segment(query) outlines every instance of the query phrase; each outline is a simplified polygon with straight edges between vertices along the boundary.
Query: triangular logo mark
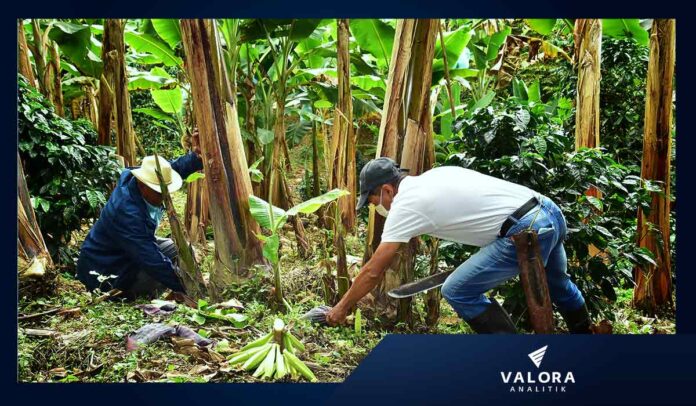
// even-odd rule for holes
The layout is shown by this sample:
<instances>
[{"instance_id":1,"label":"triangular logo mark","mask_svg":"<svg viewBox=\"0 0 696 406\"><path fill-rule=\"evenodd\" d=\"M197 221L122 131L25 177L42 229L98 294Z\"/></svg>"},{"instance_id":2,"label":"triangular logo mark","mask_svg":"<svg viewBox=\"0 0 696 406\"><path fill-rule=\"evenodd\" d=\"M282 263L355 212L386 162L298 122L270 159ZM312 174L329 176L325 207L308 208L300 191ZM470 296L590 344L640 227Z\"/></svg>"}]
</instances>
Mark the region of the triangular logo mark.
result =
<instances>
[{"instance_id":1,"label":"triangular logo mark","mask_svg":"<svg viewBox=\"0 0 696 406\"><path fill-rule=\"evenodd\" d=\"M528 354L529 357L538 369L540 366L542 361L548 346L548 345L538 349L533 352Z\"/></svg>"}]
</instances>

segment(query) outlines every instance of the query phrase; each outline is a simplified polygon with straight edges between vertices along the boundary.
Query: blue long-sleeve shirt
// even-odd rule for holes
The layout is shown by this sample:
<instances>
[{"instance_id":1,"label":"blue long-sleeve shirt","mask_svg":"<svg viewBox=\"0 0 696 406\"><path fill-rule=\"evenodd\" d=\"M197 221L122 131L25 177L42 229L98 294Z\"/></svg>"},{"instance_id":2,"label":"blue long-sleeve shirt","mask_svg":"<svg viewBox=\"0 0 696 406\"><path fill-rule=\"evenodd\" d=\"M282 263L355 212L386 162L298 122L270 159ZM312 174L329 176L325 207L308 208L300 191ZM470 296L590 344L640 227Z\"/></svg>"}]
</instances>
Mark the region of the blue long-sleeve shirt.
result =
<instances>
[{"instance_id":1,"label":"blue long-sleeve shirt","mask_svg":"<svg viewBox=\"0 0 696 406\"><path fill-rule=\"evenodd\" d=\"M174 291L184 291L175 273L175 267L167 256L161 252L156 242L155 232L157 224L149 215L145 202L138 187L136 179L131 172L131 168L126 168L121 173L118 184L82 245L77 265L78 277L89 291L98 288L105 290L112 288L127 290L133 282L138 271L146 271L153 278ZM191 152L171 162L172 167L184 180L193 172L203 169L202 160L195 154ZM97 279L99 275L116 277L101 283Z\"/></svg>"}]
</instances>

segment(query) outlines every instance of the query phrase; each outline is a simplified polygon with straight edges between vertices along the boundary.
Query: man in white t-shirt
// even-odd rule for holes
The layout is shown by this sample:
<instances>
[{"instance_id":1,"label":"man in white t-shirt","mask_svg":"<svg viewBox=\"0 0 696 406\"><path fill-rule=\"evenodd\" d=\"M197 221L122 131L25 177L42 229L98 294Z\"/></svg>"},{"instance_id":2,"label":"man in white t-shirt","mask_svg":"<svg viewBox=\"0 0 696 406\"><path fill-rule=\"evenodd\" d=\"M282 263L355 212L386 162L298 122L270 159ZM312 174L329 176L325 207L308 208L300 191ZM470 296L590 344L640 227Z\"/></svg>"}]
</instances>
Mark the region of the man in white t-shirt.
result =
<instances>
[{"instance_id":1,"label":"man in white t-shirt","mask_svg":"<svg viewBox=\"0 0 696 406\"><path fill-rule=\"evenodd\" d=\"M589 333L590 319L583 297L566 272L567 260L563 244L567 231L565 220L560 210L552 201L529 188L467 169L449 166L434 168L418 176L408 176L390 158L378 158L367 163L360 174L360 194L357 209L364 207L368 202L375 205L378 214L386 217L380 244L371 258L363 267L347 293L327 314L327 322L332 325L342 323L350 309L379 283L401 244L415 237L426 234L434 237L482 248L461 265L448 278L442 287L443 296L460 316L478 333L515 333L516 329L509 316L495 300L489 300L484 293L519 274L516 252L511 236L530 226L537 231L540 249L544 260L551 298L563 316L571 333Z\"/></svg>"}]
</instances>

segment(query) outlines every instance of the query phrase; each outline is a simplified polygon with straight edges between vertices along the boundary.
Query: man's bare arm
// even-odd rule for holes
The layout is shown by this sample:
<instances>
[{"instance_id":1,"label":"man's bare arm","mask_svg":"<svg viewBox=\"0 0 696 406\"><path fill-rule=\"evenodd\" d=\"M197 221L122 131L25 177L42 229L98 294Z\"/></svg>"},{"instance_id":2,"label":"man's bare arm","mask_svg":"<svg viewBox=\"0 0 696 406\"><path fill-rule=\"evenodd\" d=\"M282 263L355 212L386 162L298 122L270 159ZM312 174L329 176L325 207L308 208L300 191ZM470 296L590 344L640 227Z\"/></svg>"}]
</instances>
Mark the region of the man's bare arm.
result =
<instances>
[{"instance_id":1,"label":"man's bare arm","mask_svg":"<svg viewBox=\"0 0 696 406\"><path fill-rule=\"evenodd\" d=\"M349 311L357 302L371 291L381 280L385 271L392 261L401 243L391 242L381 243L369 261L364 265L348 291L328 315L327 319L331 325L341 323Z\"/></svg>"}]
</instances>

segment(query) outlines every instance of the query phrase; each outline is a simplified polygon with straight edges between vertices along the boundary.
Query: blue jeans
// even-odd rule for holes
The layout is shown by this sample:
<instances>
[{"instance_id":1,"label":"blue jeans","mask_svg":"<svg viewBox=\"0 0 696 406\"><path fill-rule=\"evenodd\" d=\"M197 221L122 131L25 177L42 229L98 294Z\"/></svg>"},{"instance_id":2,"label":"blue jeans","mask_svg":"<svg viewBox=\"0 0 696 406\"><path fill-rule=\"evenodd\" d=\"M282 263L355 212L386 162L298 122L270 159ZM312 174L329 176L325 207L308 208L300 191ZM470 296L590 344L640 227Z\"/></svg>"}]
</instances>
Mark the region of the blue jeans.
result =
<instances>
[{"instance_id":1,"label":"blue jeans","mask_svg":"<svg viewBox=\"0 0 696 406\"><path fill-rule=\"evenodd\" d=\"M532 229L537 230L539 246L545 267L551 300L562 311L576 310L583 306L585 301L577 287L570 279L567 273L567 259L563 244L567 231L566 221L557 205L545 197L541 197L539 204L518 220L508 217L515 223L508 231L505 237L500 237L480 250L457 268L448 278L442 287L442 295L454 309L461 318L468 321L483 313L490 304L489 299L483 293L518 275L519 271L515 245L510 237L527 228L532 224Z\"/></svg>"}]
</instances>

